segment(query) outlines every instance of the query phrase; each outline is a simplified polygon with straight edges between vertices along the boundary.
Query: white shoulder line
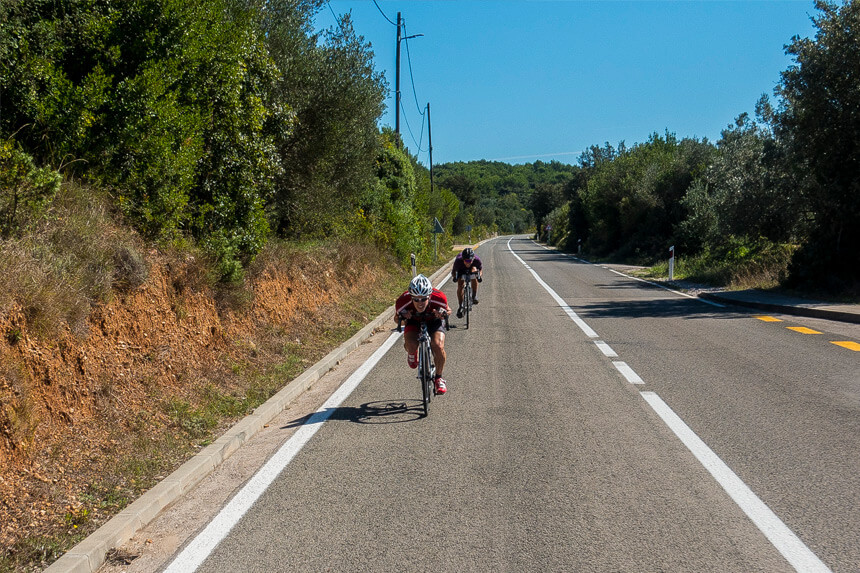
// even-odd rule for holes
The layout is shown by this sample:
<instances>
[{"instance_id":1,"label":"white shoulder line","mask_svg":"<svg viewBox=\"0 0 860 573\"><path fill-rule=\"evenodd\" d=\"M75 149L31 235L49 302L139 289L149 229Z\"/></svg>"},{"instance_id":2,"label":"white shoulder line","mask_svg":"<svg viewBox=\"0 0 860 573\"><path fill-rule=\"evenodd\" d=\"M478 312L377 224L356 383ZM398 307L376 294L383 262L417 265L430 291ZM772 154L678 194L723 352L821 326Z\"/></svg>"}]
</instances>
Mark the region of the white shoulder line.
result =
<instances>
[{"instance_id":1,"label":"white shoulder line","mask_svg":"<svg viewBox=\"0 0 860 573\"><path fill-rule=\"evenodd\" d=\"M783 556L796 570L806 573L830 572L831 571L785 524L693 431L656 393L642 391L641 395L690 451Z\"/></svg>"},{"instance_id":2,"label":"white shoulder line","mask_svg":"<svg viewBox=\"0 0 860 573\"><path fill-rule=\"evenodd\" d=\"M306 420L293 435L246 484L217 515L181 552L164 571L168 573L188 573L196 570L206 559L296 455L367 375L376 364L400 337L400 333L393 333L360 368L356 370L318 410Z\"/></svg>"},{"instance_id":3,"label":"white shoulder line","mask_svg":"<svg viewBox=\"0 0 860 573\"><path fill-rule=\"evenodd\" d=\"M725 305L712 301L687 294L670 288L658 283L623 273L614 269L612 269L603 265L597 265L607 270L621 276L642 282L658 287L678 295L693 299L698 301L718 307L725 308Z\"/></svg>"}]
</instances>

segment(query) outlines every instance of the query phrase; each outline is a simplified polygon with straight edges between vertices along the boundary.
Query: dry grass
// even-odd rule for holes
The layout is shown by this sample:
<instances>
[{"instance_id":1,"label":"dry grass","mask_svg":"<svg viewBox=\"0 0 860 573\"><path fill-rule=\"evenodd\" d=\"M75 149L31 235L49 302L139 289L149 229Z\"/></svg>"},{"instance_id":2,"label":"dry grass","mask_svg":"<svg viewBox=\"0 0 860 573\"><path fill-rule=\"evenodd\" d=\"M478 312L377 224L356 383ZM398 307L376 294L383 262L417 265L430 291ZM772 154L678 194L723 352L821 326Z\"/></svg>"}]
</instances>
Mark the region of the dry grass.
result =
<instances>
[{"instance_id":1,"label":"dry grass","mask_svg":"<svg viewBox=\"0 0 860 573\"><path fill-rule=\"evenodd\" d=\"M16 302L23 308L29 325L35 332L50 337L61 324L68 324L73 332L83 334L91 305L109 298L114 288L127 289L140 285L146 279L146 268L140 253L141 246L133 233L115 224L115 217L108 208L109 199L90 188L74 183L65 183L58 193L45 218L21 236L0 241L0 311L8 311Z\"/></svg>"},{"instance_id":2,"label":"dry grass","mask_svg":"<svg viewBox=\"0 0 860 573\"><path fill-rule=\"evenodd\" d=\"M693 257L681 257L676 260L673 278L716 287L723 287L734 290L749 289L776 289L786 278L793 248L789 245L763 244L750 248L742 246L714 254L706 254ZM664 278L668 276L668 262L661 261L648 269L641 275L656 278Z\"/></svg>"}]
</instances>

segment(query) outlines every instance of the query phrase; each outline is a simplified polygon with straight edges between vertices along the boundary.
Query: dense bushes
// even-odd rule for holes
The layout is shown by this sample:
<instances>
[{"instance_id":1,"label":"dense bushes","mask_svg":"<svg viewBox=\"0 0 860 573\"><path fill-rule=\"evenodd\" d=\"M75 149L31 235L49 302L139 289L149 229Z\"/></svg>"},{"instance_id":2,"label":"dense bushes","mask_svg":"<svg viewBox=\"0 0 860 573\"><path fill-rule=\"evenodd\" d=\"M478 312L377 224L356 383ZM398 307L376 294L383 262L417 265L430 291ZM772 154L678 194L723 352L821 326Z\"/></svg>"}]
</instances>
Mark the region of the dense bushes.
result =
<instances>
[{"instance_id":1,"label":"dense bushes","mask_svg":"<svg viewBox=\"0 0 860 573\"><path fill-rule=\"evenodd\" d=\"M5 66L0 73L0 134L11 144L10 135L40 165L50 165L67 175L110 188L119 206L145 237L165 241L191 237L219 259L223 280L234 280L261 248L273 226L282 236L329 236L354 232L346 222L367 188L374 186L373 169L378 150L376 122L382 113L386 89L383 77L373 70L370 48L358 39L346 16L322 42L309 27L322 2L275 2L152 0L115 4L96 0L35 1L24 3L0 0L4 31L0 46Z\"/></svg>"}]
</instances>

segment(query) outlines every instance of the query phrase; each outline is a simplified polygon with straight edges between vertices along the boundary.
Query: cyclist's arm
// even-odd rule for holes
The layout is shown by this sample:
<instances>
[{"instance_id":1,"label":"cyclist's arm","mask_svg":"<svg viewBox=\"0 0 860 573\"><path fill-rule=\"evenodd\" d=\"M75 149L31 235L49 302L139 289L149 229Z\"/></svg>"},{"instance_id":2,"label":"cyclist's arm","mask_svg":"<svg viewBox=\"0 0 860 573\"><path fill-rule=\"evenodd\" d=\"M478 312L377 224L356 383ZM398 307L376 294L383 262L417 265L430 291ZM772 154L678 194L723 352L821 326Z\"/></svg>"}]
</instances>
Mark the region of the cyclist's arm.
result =
<instances>
[{"instance_id":1,"label":"cyclist's arm","mask_svg":"<svg viewBox=\"0 0 860 573\"><path fill-rule=\"evenodd\" d=\"M446 299L434 299L432 302L432 309L428 309L431 315L435 318L443 318L448 315L452 311Z\"/></svg>"}]
</instances>

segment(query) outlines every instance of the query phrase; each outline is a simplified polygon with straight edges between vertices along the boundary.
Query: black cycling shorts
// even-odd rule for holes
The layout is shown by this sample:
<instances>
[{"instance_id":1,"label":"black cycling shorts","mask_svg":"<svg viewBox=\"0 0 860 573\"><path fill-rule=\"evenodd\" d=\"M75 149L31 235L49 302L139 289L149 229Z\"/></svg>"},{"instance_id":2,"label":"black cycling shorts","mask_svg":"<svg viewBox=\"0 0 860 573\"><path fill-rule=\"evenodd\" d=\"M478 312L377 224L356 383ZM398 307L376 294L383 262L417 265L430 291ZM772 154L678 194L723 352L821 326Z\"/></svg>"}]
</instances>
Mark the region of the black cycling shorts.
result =
<instances>
[{"instance_id":1,"label":"black cycling shorts","mask_svg":"<svg viewBox=\"0 0 860 573\"><path fill-rule=\"evenodd\" d=\"M438 331L445 332L444 323L443 319L435 319L426 321L428 333L432 335L434 333ZM416 331L420 330L419 321L410 319L406 321L404 332Z\"/></svg>"}]
</instances>

